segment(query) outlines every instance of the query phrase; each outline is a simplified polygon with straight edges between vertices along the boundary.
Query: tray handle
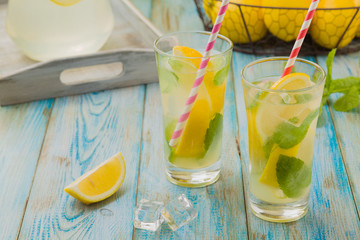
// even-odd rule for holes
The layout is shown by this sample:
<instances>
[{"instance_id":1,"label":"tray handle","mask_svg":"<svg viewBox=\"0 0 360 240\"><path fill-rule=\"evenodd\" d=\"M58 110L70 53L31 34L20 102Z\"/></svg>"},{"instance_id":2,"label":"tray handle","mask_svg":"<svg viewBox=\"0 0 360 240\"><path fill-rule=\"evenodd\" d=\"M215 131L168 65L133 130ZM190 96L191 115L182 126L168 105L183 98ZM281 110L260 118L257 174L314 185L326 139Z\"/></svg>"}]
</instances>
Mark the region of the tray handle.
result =
<instances>
[{"instance_id":1,"label":"tray handle","mask_svg":"<svg viewBox=\"0 0 360 240\"><path fill-rule=\"evenodd\" d=\"M157 82L158 78L156 69L155 56L152 49L134 49L125 49L108 52L104 52L93 55L62 59L36 64L32 67L13 74L0 80L0 105L7 105L37 100L85 93L103 90Z\"/></svg>"}]
</instances>

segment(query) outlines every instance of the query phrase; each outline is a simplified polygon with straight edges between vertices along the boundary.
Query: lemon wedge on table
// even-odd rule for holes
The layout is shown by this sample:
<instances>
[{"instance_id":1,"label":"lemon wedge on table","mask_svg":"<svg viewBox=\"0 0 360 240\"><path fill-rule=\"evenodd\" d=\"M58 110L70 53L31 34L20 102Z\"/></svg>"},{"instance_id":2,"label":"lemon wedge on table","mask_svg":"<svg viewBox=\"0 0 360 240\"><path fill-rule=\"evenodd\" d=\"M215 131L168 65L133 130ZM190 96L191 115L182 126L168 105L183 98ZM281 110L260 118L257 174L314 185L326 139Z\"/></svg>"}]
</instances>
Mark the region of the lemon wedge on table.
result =
<instances>
[{"instance_id":1,"label":"lemon wedge on table","mask_svg":"<svg viewBox=\"0 0 360 240\"><path fill-rule=\"evenodd\" d=\"M77 179L69 185L64 189L70 195L86 204L90 204L96 202L106 199L117 191L123 182L126 174L126 167L124 159L121 153L117 153L117 154L83 175Z\"/></svg>"},{"instance_id":2,"label":"lemon wedge on table","mask_svg":"<svg viewBox=\"0 0 360 240\"><path fill-rule=\"evenodd\" d=\"M49 0L56 4L62 6L70 6L74 5L82 0Z\"/></svg>"},{"instance_id":3,"label":"lemon wedge on table","mask_svg":"<svg viewBox=\"0 0 360 240\"><path fill-rule=\"evenodd\" d=\"M275 105L266 103L271 102L272 94L268 94L263 97L261 105L259 104L255 119L256 128L261 138L263 144L265 144L267 139L273 134L277 126L283 122L288 120L292 117L302 115L310 111L304 106L298 106L282 104ZM299 149L300 143L288 149L283 149L275 144L272 148L267 160L264 170L260 177L259 181L270 186L279 187L276 175L276 166L280 155L285 155L291 157L296 157ZM293 90L306 88L311 86L314 84L306 73L291 73L276 81L271 87L271 89L278 90Z\"/></svg>"}]
</instances>

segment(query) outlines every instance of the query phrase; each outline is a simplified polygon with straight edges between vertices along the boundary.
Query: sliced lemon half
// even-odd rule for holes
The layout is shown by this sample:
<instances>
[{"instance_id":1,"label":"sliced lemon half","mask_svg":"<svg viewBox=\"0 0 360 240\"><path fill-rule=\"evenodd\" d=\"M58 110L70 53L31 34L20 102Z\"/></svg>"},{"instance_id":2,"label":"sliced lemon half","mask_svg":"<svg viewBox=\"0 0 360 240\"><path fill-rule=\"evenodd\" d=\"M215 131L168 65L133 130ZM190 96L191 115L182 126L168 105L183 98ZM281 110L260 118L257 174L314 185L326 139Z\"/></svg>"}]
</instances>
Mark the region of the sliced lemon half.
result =
<instances>
[{"instance_id":1,"label":"sliced lemon half","mask_svg":"<svg viewBox=\"0 0 360 240\"><path fill-rule=\"evenodd\" d=\"M291 73L281 78L277 81L271 86L271 89L286 90L294 90L306 88L311 86L314 84L310 79L309 75L308 75L304 73Z\"/></svg>"},{"instance_id":2,"label":"sliced lemon half","mask_svg":"<svg viewBox=\"0 0 360 240\"><path fill-rule=\"evenodd\" d=\"M56 4L62 6L70 6L74 5L82 0L49 0Z\"/></svg>"},{"instance_id":3,"label":"sliced lemon half","mask_svg":"<svg viewBox=\"0 0 360 240\"><path fill-rule=\"evenodd\" d=\"M117 154L83 175L67 186L64 190L69 194L75 198L86 204L89 204L103 200L107 198L116 192L122 184L124 180L126 173L126 167L124 159L121 153L117 153Z\"/></svg>"}]
</instances>

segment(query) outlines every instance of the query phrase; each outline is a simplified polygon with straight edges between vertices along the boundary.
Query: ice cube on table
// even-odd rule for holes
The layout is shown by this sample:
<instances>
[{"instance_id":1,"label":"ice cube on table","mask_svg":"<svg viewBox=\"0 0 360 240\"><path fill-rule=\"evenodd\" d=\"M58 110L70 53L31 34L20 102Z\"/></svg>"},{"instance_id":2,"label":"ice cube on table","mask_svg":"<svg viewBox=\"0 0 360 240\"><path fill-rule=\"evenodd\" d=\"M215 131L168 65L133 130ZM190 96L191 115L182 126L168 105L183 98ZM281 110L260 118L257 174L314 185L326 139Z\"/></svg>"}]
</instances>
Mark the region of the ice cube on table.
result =
<instances>
[{"instance_id":1,"label":"ice cube on table","mask_svg":"<svg viewBox=\"0 0 360 240\"><path fill-rule=\"evenodd\" d=\"M197 212L193 207L191 203L184 194L182 194L175 199L169 202L162 211L162 215L165 220L169 226L173 231L175 231L184 225L190 222L197 217Z\"/></svg>"},{"instance_id":2,"label":"ice cube on table","mask_svg":"<svg viewBox=\"0 0 360 240\"><path fill-rule=\"evenodd\" d=\"M142 199L138 204L136 208L135 207L134 222L134 227L136 228L143 229L151 231L155 231L160 227L164 220L162 217L161 213L164 207L164 203L163 202L155 201L151 201L146 199Z\"/></svg>"}]
</instances>

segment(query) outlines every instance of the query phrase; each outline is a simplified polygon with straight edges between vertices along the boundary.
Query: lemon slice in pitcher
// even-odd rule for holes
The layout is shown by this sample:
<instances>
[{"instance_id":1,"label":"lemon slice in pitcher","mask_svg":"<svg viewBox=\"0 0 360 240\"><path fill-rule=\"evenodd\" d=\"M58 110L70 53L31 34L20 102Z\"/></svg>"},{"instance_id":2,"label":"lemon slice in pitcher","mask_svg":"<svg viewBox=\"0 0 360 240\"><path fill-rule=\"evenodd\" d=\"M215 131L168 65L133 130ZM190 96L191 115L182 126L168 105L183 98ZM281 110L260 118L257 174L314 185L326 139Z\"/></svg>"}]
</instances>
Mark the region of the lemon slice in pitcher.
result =
<instances>
[{"instance_id":1,"label":"lemon slice in pitcher","mask_svg":"<svg viewBox=\"0 0 360 240\"><path fill-rule=\"evenodd\" d=\"M92 170L91 170L80 177L73 182L64 189L70 195L86 204L97 202L109 197L117 191L123 182L125 177L126 171L126 167L124 159L121 153L117 153L116 155L110 158Z\"/></svg>"}]
</instances>

